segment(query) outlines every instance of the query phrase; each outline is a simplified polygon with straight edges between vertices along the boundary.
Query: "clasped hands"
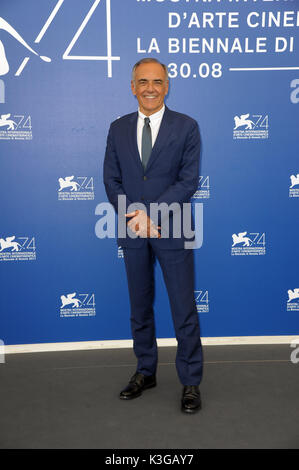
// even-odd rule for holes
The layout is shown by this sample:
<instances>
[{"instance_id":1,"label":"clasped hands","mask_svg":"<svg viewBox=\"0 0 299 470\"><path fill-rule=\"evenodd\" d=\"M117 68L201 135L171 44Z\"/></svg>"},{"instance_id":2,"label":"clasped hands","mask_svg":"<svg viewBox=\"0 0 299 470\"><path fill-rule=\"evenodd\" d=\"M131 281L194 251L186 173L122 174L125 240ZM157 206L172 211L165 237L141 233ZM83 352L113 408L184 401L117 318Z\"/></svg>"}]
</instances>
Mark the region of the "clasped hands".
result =
<instances>
[{"instance_id":1,"label":"clasped hands","mask_svg":"<svg viewBox=\"0 0 299 470\"><path fill-rule=\"evenodd\" d=\"M160 238L161 236L158 230L160 227L155 225L151 219L147 215L145 211L141 210L136 210L130 213L124 215L127 217L132 219L127 224L130 229L138 236L142 238Z\"/></svg>"}]
</instances>

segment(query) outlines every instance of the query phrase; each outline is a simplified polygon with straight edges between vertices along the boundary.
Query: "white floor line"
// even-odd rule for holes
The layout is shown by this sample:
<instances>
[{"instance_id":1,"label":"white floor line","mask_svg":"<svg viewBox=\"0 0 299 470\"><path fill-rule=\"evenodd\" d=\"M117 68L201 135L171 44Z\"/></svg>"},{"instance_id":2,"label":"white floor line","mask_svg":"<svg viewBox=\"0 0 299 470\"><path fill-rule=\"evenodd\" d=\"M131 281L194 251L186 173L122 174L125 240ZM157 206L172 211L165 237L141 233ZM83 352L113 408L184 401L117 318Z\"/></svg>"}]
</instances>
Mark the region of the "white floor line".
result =
<instances>
[{"instance_id":1,"label":"white floor line","mask_svg":"<svg viewBox=\"0 0 299 470\"><path fill-rule=\"evenodd\" d=\"M109 349L132 348L133 344L132 340L109 340L105 341L91 341L79 342L47 343L23 344L4 345L4 350L5 354L25 353L65 351L87 350L104 349ZM279 336L257 336L225 337L202 337L202 342L203 346L208 345L212 345L216 346L221 345L236 345L281 344L290 344L292 340L298 340L299 345L299 335L285 336L287 335L281 335ZM157 341L159 347L176 346L177 343L175 338L159 338Z\"/></svg>"}]
</instances>

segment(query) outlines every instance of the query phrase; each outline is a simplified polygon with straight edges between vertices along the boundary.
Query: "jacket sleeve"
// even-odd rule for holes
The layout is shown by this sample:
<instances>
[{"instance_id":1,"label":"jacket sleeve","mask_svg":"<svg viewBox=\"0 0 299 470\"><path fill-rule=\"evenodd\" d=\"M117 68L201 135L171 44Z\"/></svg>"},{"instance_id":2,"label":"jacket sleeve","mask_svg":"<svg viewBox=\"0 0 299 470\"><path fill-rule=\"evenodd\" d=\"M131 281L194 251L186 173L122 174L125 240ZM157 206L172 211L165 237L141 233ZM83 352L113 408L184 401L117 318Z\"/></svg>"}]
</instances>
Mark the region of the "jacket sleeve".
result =
<instances>
[{"instance_id":1,"label":"jacket sleeve","mask_svg":"<svg viewBox=\"0 0 299 470\"><path fill-rule=\"evenodd\" d=\"M132 203L127 197L123 188L122 183L122 177L121 170L117 154L114 143L113 130L111 125L108 133L106 149L104 161L103 176L106 193L109 201L113 206L117 214L118 212L118 196L125 196L126 200L125 199L126 208Z\"/></svg>"}]
</instances>

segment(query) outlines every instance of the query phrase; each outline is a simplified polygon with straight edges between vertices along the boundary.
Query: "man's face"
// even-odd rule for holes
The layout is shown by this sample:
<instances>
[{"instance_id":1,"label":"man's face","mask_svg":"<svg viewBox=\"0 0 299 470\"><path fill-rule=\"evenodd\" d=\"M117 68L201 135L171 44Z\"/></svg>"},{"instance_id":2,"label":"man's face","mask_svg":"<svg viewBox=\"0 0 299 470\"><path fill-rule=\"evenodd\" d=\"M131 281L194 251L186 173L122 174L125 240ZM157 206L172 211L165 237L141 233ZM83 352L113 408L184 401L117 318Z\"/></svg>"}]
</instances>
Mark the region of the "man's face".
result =
<instances>
[{"instance_id":1,"label":"man's face","mask_svg":"<svg viewBox=\"0 0 299 470\"><path fill-rule=\"evenodd\" d=\"M132 92L137 98L141 112L147 116L155 113L163 107L164 99L168 92L168 81L166 78L164 69L160 64L153 62L145 63L138 66L135 72L135 81L131 81Z\"/></svg>"}]
</instances>

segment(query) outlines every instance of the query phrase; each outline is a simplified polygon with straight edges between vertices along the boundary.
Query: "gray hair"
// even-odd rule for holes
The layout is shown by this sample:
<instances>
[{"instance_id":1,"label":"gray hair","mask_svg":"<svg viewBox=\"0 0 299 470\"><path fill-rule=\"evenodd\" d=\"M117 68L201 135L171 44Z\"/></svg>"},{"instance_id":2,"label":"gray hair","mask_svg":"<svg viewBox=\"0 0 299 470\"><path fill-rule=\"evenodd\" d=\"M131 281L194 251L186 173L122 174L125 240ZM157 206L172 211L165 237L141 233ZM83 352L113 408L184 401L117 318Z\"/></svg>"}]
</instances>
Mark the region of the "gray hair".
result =
<instances>
[{"instance_id":1,"label":"gray hair","mask_svg":"<svg viewBox=\"0 0 299 470\"><path fill-rule=\"evenodd\" d=\"M162 63L157 59L153 58L144 58L140 60L133 66L132 72L132 76L131 78L134 83L135 81L135 72L139 65L146 63L156 63L160 65L161 65L164 70L166 79L167 80L169 79L168 74L168 69L166 65Z\"/></svg>"}]
</instances>

